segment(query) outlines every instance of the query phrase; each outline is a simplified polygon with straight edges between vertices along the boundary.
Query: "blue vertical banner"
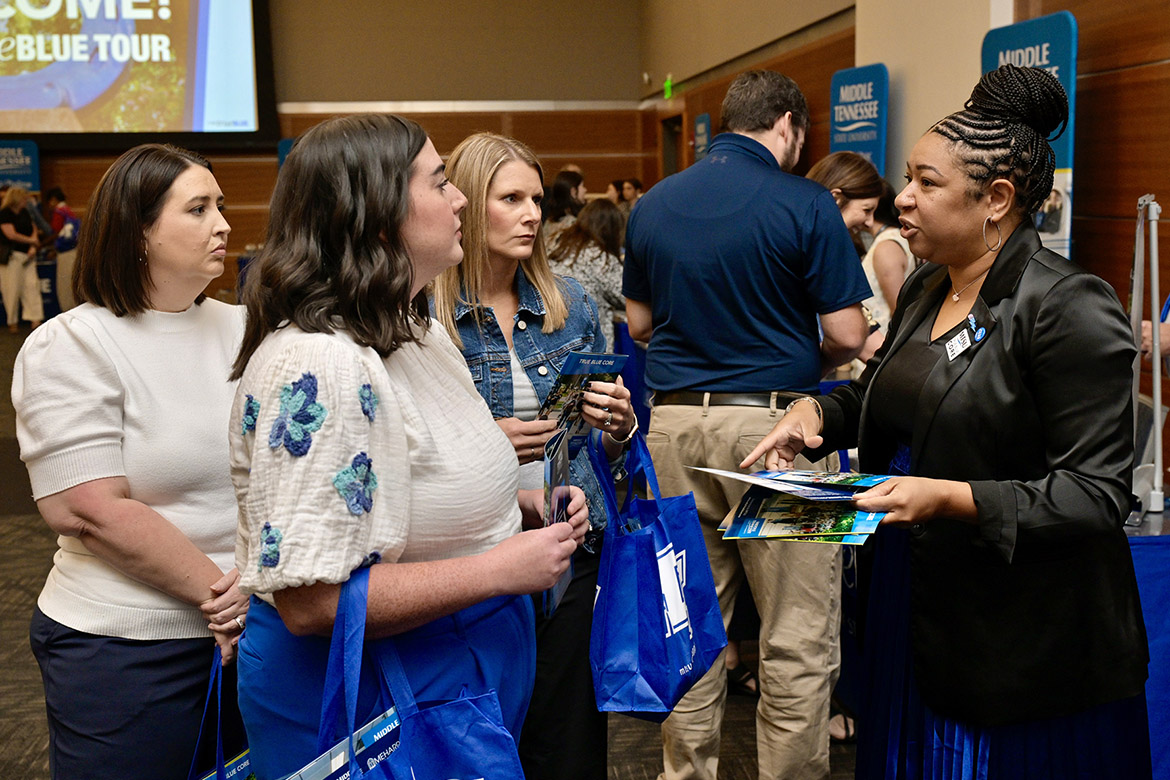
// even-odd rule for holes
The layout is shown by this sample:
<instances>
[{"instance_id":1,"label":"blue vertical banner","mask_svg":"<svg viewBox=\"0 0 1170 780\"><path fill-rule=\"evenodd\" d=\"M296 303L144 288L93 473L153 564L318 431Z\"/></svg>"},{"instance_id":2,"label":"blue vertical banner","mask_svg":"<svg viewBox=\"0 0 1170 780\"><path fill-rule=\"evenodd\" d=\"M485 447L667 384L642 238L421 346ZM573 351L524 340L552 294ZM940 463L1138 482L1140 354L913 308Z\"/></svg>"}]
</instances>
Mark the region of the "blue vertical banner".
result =
<instances>
[{"instance_id":1,"label":"blue vertical banner","mask_svg":"<svg viewBox=\"0 0 1170 780\"><path fill-rule=\"evenodd\" d=\"M1069 123L1061 137L1052 142L1056 157L1056 169L1052 191L1033 219L1046 247L1071 258L1071 230L1073 183L1077 42L1077 21L1069 11L1060 12L988 31L984 39L982 49L982 70L988 72L1006 64L1045 69L1060 81L1069 97Z\"/></svg>"},{"instance_id":2,"label":"blue vertical banner","mask_svg":"<svg viewBox=\"0 0 1170 780\"><path fill-rule=\"evenodd\" d=\"M886 65L879 63L837 71L831 79L831 121L830 152L849 151L858 153L870 160L884 178L885 173L889 104L889 77Z\"/></svg>"},{"instance_id":3,"label":"blue vertical banner","mask_svg":"<svg viewBox=\"0 0 1170 780\"><path fill-rule=\"evenodd\" d=\"M696 116L694 120L694 162L698 162L706 156L711 138L711 119L709 113L703 113Z\"/></svg>"},{"instance_id":4,"label":"blue vertical banner","mask_svg":"<svg viewBox=\"0 0 1170 780\"><path fill-rule=\"evenodd\" d=\"M0 139L0 183L4 183L31 191L39 192L41 188L38 145L32 141Z\"/></svg>"}]
</instances>

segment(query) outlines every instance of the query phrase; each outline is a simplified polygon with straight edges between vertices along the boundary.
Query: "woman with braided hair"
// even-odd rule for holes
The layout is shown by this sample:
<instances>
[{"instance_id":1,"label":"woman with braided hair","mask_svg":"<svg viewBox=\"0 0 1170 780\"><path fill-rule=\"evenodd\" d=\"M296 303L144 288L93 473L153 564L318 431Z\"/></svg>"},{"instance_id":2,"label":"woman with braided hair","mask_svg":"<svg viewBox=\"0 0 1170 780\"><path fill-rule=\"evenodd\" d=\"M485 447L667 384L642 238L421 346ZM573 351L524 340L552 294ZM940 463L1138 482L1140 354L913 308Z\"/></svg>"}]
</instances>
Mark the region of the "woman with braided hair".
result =
<instances>
[{"instance_id":1,"label":"woman with braided hair","mask_svg":"<svg viewBox=\"0 0 1170 780\"><path fill-rule=\"evenodd\" d=\"M915 255L929 261L910 276L901 292L888 337L858 380L793 408L743 464L766 454L767 468L786 467L798 452L859 445L861 470L899 475L855 497L859 510L887 513L872 541L875 557L865 644L868 700L862 706L857 778L1003 779L1151 778L1145 692L1148 652L1132 562L1122 523L1129 509L1133 457L1131 367L1136 351L1124 311L1110 286L1042 246L1031 218L1051 190L1055 156L1047 140L1067 123L1067 98L1056 79L1044 71L1005 66L984 76L963 109L937 123L916 143L907 165L907 185L897 199L903 233Z\"/></svg>"}]
</instances>

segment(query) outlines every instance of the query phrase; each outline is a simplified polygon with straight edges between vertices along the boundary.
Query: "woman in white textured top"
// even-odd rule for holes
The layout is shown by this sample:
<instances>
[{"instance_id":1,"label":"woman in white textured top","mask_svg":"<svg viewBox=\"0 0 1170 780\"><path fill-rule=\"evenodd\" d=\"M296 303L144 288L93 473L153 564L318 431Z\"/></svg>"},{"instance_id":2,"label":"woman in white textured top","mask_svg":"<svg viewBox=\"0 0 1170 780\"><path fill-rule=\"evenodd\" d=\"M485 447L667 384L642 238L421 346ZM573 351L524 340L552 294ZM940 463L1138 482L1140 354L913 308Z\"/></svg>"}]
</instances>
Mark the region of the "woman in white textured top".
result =
<instances>
[{"instance_id":1,"label":"woman in white textured top","mask_svg":"<svg viewBox=\"0 0 1170 780\"><path fill-rule=\"evenodd\" d=\"M433 701L497 690L505 727L518 736L532 687L535 660L532 606L527 594L550 588L564 572L587 527L585 497L575 489L568 522L543 527L543 490L517 490L517 456L477 392L462 357L441 325L431 323L424 288L439 272L462 261L460 218L467 198L446 179L444 163L422 129L412 121L389 115L357 115L325 121L303 134L287 157L273 194L266 247L251 267L244 295L249 319L234 374L240 378L230 431L232 475L241 512L237 556L244 591L254 594L238 661L240 707L249 736L252 768L260 779L285 777L315 759L329 645L341 585L360 567L370 567L365 659L357 701L358 724L385 710L371 658L394 646L418 701Z\"/></svg>"},{"instance_id":2,"label":"woman in white textured top","mask_svg":"<svg viewBox=\"0 0 1170 780\"><path fill-rule=\"evenodd\" d=\"M872 225L868 229L874 239L861 261L874 295L863 303L879 325L882 338L872 345L868 343L859 359L863 364L881 344L896 306L898 294L905 280L916 267L916 262L906 239L901 236L897 207L893 204L896 194L891 186L883 180L883 192L873 213Z\"/></svg>"},{"instance_id":3,"label":"woman in white textured top","mask_svg":"<svg viewBox=\"0 0 1170 780\"><path fill-rule=\"evenodd\" d=\"M44 680L50 737L50 764L53 778L186 778L195 748L215 644L230 664L248 607L234 567L236 508L226 464L228 416L235 387L227 378L243 329L242 310L203 297L203 288L223 272L228 225L222 214L223 195L205 159L182 149L152 144L127 151L106 172L93 195L79 245L74 291L80 305L30 334L16 360L12 392L20 446L40 513L59 537L59 547L32 620L31 640ZM235 727L224 725L229 750L241 735L237 715ZM226 713L234 708L230 685L225 685Z\"/></svg>"}]
</instances>

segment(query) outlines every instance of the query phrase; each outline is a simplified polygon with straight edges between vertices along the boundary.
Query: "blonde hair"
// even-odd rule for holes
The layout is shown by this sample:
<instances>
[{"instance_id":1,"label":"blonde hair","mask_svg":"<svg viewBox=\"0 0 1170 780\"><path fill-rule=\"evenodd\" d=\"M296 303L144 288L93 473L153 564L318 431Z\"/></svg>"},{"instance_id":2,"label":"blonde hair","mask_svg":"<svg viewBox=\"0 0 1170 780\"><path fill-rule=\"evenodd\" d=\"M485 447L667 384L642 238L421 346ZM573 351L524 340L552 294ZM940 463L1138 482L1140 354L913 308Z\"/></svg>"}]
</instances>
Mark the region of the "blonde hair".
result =
<instances>
[{"instance_id":1,"label":"blonde hair","mask_svg":"<svg viewBox=\"0 0 1170 780\"><path fill-rule=\"evenodd\" d=\"M29 199L30 195L29 191L21 187L11 186L4 194L2 201L0 201L0 210L21 206Z\"/></svg>"},{"instance_id":2,"label":"blonde hair","mask_svg":"<svg viewBox=\"0 0 1170 780\"><path fill-rule=\"evenodd\" d=\"M462 217L464 259L460 264L444 271L431 283L435 318L446 328L453 341L462 349L462 343L455 318L455 309L459 302L472 307L477 327L482 327L480 296L487 274L489 259L487 216L486 212L488 191L498 170L507 162L519 161L532 166L543 182L542 166L530 148L515 139L491 133L476 133L465 139L454 149L447 162L446 171L448 178L469 200ZM568 308L558 280L549 267L542 228L537 230L531 256L520 261L520 269L542 298L545 308L542 332L551 333L563 327L567 318Z\"/></svg>"}]
</instances>

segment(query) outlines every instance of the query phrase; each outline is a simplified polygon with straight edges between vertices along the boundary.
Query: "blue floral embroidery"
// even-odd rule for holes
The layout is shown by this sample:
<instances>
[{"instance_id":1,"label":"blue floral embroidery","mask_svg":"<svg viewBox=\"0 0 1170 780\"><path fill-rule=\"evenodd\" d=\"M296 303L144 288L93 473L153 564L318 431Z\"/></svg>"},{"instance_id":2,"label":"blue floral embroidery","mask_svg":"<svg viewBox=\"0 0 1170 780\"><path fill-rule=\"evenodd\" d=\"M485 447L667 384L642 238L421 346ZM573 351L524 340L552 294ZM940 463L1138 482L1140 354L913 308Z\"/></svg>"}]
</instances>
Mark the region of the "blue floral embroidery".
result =
<instances>
[{"instance_id":1,"label":"blue floral embroidery","mask_svg":"<svg viewBox=\"0 0 1170 780\"><path fill-rule=\"evenodd\" d=\"M243 409L242 418L242 434L246 435L248 433L255 430L260 412L260 405L251 394L246 394L246 398Z\"/></svg>"},{"instance_id":2,"label":"blue floral embroidery","mask_svg":"<svg viewBox=\"0 0 1170 780\"><path fill-rule=\"evenodd\" d=\"M258 571L265 567L274 567L280 562L280 554L279 547L284 535L280 530L272 527L270 523L265 522L260 536L261 546Z\"/></svg>"},{"instance_id":3,"label":"blue floral embroidery","mask_svg":"<svg viewBox=\"0 0 1170 780\"><path fill-rule=\"evenodd\" d=\"M372 469L372 462L366 453L361 452L354 457L351 465L338 473L333 480L333 484L354 516L371 511L372 507L373 492L377 486L377 478Z\"/></svg>"},{"instance_id":4,"label":"blue floral embroidery","mask_svg":"<svg viewBox=\"0 0 1170 780\"><path fill-rule=\"evenodd\" d=\"M370 384L363 384L358 393L362 411L371 423L375 420L376 411L379 401Z\"/></svg>"},{"instance_id":5,"label":"blue floral embroidery","mask_svg":"<svg viewBox=\"0 0 1170 780\"><path fill-rule=\"evenodd\" d=\"M269 438L269 448L278 449L282 443L293 456L301 457L308 453L312 440L311 433L320 429L327 414L325 407L316 402L318 386L316 377L306 371L300 379L282 388L280 398L280 411L273 423Z\"/></svg>"},{"instance_id":6,"label":"blue floral embroidery","mask_svg":"<svg viewBox=\"0 0 1170 780\"><path fill-rule=\"evenodd\" d=\"M371 551L362 561L358 568L367 568L375 564L381 563L382 557L380 553L376 551Z\"/></svg>"}]
</instances>

